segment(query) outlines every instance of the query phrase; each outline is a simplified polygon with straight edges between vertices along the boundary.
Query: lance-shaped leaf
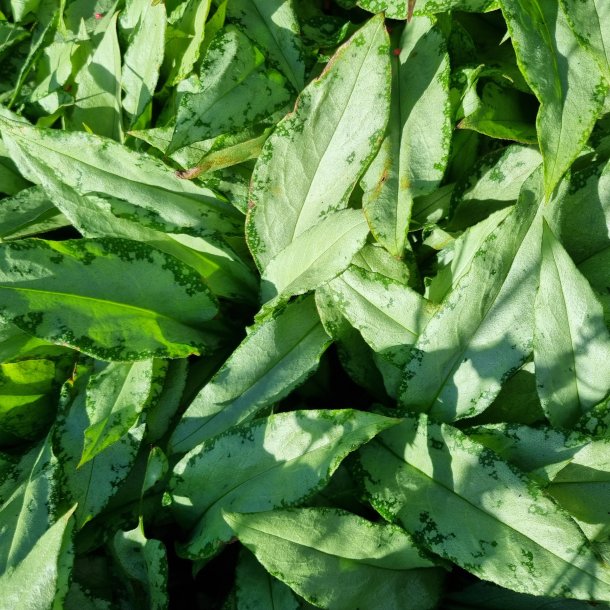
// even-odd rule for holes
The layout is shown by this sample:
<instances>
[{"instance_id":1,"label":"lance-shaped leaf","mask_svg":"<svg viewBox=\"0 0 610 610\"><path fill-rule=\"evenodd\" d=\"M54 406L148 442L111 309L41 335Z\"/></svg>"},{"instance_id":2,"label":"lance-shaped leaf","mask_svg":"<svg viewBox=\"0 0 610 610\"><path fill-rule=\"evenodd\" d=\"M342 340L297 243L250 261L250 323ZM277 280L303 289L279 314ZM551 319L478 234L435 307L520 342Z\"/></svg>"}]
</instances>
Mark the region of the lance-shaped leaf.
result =
<instances>
[{"instance_id":1,"label":"lance-shaped leaf","mask_svg":"<svg viewBox=\"0 0 610 610\"><path fill-rule=\"evenodd\" d=\"M18 171L14 163L9 156L4 143L0 138L0 193L14 195L23 189L27 188L30 184Z\"/></svg>"},{"instance_id":2,"label":"lance-shaped leaf","mask_svg":"<svg viewBox=\"0 0 610 610\"><path fill-rule=\"evenodd\" d=\"M303 44L300 37L300 27L294 9L292 0L233 0L227 4L227 16L231 21L240 25L261 49L265 50L270 60L290 81L295 90L299 92L303 89L304 84L305 68Z\"/></svg>"},{"instance_id":3,"label":"lance-shaped leaf","mask_svg":"<svg viewBox=\"0 0 610 610\"><path fill-rule=\"evenodd\" d=\"M262 409L277 402L308 377L316 368L321 356L330 343L330 337L326 333L319 319L313 297L308 297L303 300L293 302L273 313L272 317L253 327L245 339L236 349L223 366L196 397L182 417L171 438L170 445L173 452L182 453L190 450L198 444L253 416Z\"/></svg>"},{"instance_id":4,"label":"lance-shaped leaf","mask_svg":"<svg viewBox=\"0 0 610 610\"><path fill-rule=\"evenodd\" d=\"M524 2L520 0L501 0L500 4L507 24L520 69L528 84L541 103L536 122L538 138L543 157L545 193L548 198L585 144L601 109L608 88L597 63L591 54L581 46L570 26L558 2L535 0Z\"/></svg>"},{"instance_id":5,"label":"lance-shaped leaf","mask_svg":"<svg viewBox=\"0 0 610 610\"><path fill-rule=\"evenodd\" d=\"M533 335L533 311L532 304L537 286L536 275L540 253L539 247L542 224L537 212L542 196L540 172L536 171L525 183L518 203L502 223L488 235L472 260L468 270L445 298L435 315L431 318L412 349L410 359L406 366L400 397L401 405L411 410L428 411L443 422L474 415L488 407L500 390L502 381L523 364L530 353Z\"/></svg>"},{"instance_id":6,"label":"lance-shaped leaf","mask_svg":"<svg viewBox=\"0 0 610 610\"><path fill-rule=\"evenodd\" d=\"M283 85L284 78L274 70L265 70L263 55L240 30L231 28L223 30L212 42L207 52L198 83L190 86L181 96L172 140L167 149L168 155L184 146L231 132L237 132L248 126L262 122L289 102L291 95Z\"/></svg>"},{"instance_id":7,"label":"lance-shaped leaf","mask_svg":"<svg viewBox=\"0 0 610 610\"><path fill-rule=\"evenodd\" d=\"M82 362L78 368L74 382L68 382L64 385L60 399L60 407L56 425L53 430L53 448L61 470L62 495L58 499L62 502L78 502L75 514L77 525L79 529L103 510L132 469L144 432L144 425L133 428L120 439L84 464L79 466L83 452L85 432L91 423L86 407L86 385L92 369L91 362Z\"/></svg>"},{"instance_id":8,"label":"lance-shaped leaf","mask_svg":"<svg viewBox=\"0 0 610 610\"><path fill-rule=\"evenodd\" d=\"M596 556L576 523L561 509L528 477L453 427L429 422L427 415L409 418L361 450L361 465L364 471L363 480L374 507L388 519L398 521L419 543L481 578L520 592L594 600L610 600L610 571Z\"/></svg>"},{"instance_id":9,"label":"lance-shaped leaf","mask_svg":"<svg viewBox=\"0 0 610 610\"><path fill-rule=\"evenodd\" d=\"M13 570L23 561L56 518L53 501L55 493L54 478L56 464L51 449L51 443L46 441L39 444L18 459L0 454L2 465L2 473L0 477L0 533L2 540L0 547L0 575Z\"/></svg>"},{"instance_id":10,"label":"lance-shaped leaf","mask_svg":"<svg viewBox=\"0 0 610 610\"><path fill-rule=\"evenodd\" d=\"M118 12L114 14L108 25L99 44L93 53L90 60L75 77L75 83L77 87L76 97L73 109L69 115L69 125L76 130L90 130L97 134L122 141L121 92L121 57L116 29Z\"/></svg>"},{"instance_id":11,"label":"lance-shaped leaf","mask_svg":"<svg viewBox=\"0 0 610 610\"><path fill-rule=\"evenodd\" d=\"M374 13L384 12L388 18L404 20L410 18L411 14L418 15L422 15L446 12L455 10L458 11L481 12L497 8L497 4L496 0L358 0L357 5L364 9Z\"/></svg>"},{"instance_id":12,"label":"lance-shaped leaf","mask_svg":"<svg viewBox=\"0 0 610 610\"><path fill-rule=\"evenodd\" d=\"M154 361L149 359L136 362L122 363L118 362L110 363L90 378L86 393L86 406L90 423L84 433L85 439L83 452L79 467L124 436L135 423L146 405L152 390L153 378L155 371Z\"/></svg>"},{"instance_id":13,"label":"lance-shaped leaf","mask_svg":"<svg viewBox=\"0 0 610 610\"><path fill-rule=\"evenodd\" d=\"M268 264L262 276L261 295L263 303L277 296L288 296L302 294L318 287L335 277L347 267L355 254L364 246L369 231L369 227L361 210L346 209L331 213L322 220L302 233L284 249L277 254Z\"/></svg>"},{"instance_id":14,"label":"lance-shaped leaf","mask_svg":"<svg viewBox=\"0 0 610 610\"><path fill-rule=\"evenodd\" d=\"M3 140L22 173L27 173L44 186L53 181L64 183L82 195L97 193L124 200L134 206L140 207L151 222L157 221L170 224L191 235L202 235L219 232L225 235L242 235L243 223L240 213L231 206L218 200L212 192L189 181L179 179L172 170L154 157L133 151L111 140L87 133L39 129L13 120L0 118Z\"/></svg>"},{"instance_id":15,"label":"lance-shaped leaf","mask_svg":"<svg viewBox=\"0 0 610 610\"><path fill-rule=\"evenodd\" d=\"M606 78L610 83L610 5L602 0L590 0L586 2L579 2L575 0L561 0L561 4L569 22L582 45L595 56Z\"/></svg>"},{"instance_id":16,"label":"lance-shaped leaf","mask_svg":"<svg viewBox=\"0 0 610 610\"><path fill-rule=\"evenodd\" d=\"M565 250L545 222L542 238L542 257L539 288L535 304L535 332L534 353L538 393L543 408L550 422L557 427L568 427L574 424L582 414L602 400L610 391L610 334L605 325L602 309L586 279L582 276Z\"/></svg>"},{"instance_id":17,"label":"lance-shaped leaf","mask_svg":"<svg viewBox=\"0 0 610 610\"><path fill-rule=\"evenodd\" d=\"M195 448L176 465L170 485L176 517L186 526L192 528L188 541L180 546L181 555L192 558L207 558L215 554L231 537L231 528L223 521L222 511L254 512L298 504L323 487L344 458L357 447L399 420L369 413L346 409L344 410L296 411L279 414L240 425Z\"/></svg>"},{"instance_id":18,"label":"lance-shaped leaf","mask_svg":"<svg viewBox=\"0 0 610 610\"><path fill-rule=\"evenodd\" d=\"M71 538L74 521L72 516L75 509L71 509L51 526L38 540L28 555L14 568L0 574L0 587L2 591L1 607L13 610L34 610L44 608L58 607L66 591L63 590L69 578L67 571L71 566L72 553L71 548Z\"/></svg>"},{"instance_id":19,"label":"lance-shaped leaf","mask_svg":"<svg viewBox=\"0 0 610 610\"><path fill-rule=\"evenodd\" d=\"M249 246L260 268L265 268L273 258L305 231L316 224L329 213L346 207L350 193L378 148L388 119L390 76L389 41L381 15L372 19L339 49L321 76L308 85L299 97L295 111L282 120L266 142L253 174L250 195L252 209L248 216L247 237Z\"/></svg>"},{"instance_id":20,"label":"lance-shaped leaf","mask_svg":"<svg viewBox=\"0 0 610 610\"><path fill-rule=\"evenodd\" d=\"M198 274L172 257L144 244L122 239L104 238L55 242L39 240L23 240L0 245L0 270L1 316L32 335L51 342L70 346L105 360L137 360L153 357L182 357L205 350L206 334L201 325L215 315L217 308L214 299Z\"/></svg>"},{"instance_id":21,"label":"lance-shaped leaf","mask_svg":"<svg viewBox=\"0 0 610 610\"><path fill-rule=\"evenodd\" d=\"M414 610L430 610L437 605L442 577L439 570L433 569L435 564L424 556L405 532L396 526L376 524L342 510L319 508L308 508L245 514L224 513L224 518L244 545L252 551L269 572L287 584L300 595L317 606L334 610L377 607L382 599L384 608L399 609L408 601L408 607Z\"/></svg>"},{"instance_id":22,"label":"lance-shaped leaf","mask_svg":"<svg viewBox=\"0 0 610 610\"><path fill-rule=\"evenodd\" d=\"M165 4L161 2L157 3L143 2L142 11L129 45L124 55L121 85L125 93L122 103L123 109L129 117L129 124L133 125L144 111L151 100L156 87L163 58L166 22Z\"/></svg>"},{"instance_id":23,"label":"lance-shaped leaf","mask_svg":"<svg viewBox=\"0 0 610 610\"><path fill-rule=\"evenodd\" d=\"M232 595L233 606L227 606L233 610L251 610L267 608L287 610L298 610L302 608L301 603L289 587L279 580L270 575L249 551L242 549L239 556L235 574L235 583Z\"/></svg>"},{"instance_id":24,"label":"lance-shaped leaf","mask_svg":"<svg viewBox=\"0 0 610 610\"><path fill-rule=\"evenodd\" d=\"M135 583L133 596L131 601L139 607L145 607L151 610L165 610L168 606L167 578L168 570L165 546L161 541L145 538L142 522L135 529L128 531L120 531L116 533L112 542L112 549L119 565L128 580ZM138 597L141 591L144 595L144 599Z\"/></svg>"},{"instance_id":25,"label":"lance-shaped leaf","mask_svg":"<svg viewBox=\"0 0 610 610\"><path fill-rule=\"evenodd\" d=\"M442 177L449 154L451 127L451 110L449 100L449 60L444 37L439 27L429 17L417 17L405 28L395 42L400 55L392 58L392 92L390 116L384 140L378 153L360 183L364 191L363 207L374 236L393 256L401 257L407 244L407 234L414 197L427 195L437 187Z\"/></svg>"}]
</instances>

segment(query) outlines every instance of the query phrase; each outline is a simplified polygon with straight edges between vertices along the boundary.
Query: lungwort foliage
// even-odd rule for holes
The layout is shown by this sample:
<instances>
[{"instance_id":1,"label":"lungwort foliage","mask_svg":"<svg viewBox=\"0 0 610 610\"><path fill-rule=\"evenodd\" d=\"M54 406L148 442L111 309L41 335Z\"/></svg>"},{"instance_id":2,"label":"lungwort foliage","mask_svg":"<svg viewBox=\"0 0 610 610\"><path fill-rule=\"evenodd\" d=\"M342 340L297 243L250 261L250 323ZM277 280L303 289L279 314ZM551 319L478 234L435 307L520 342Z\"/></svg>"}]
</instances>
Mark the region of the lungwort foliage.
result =
<instances>
[{"instance_id":1,"label":"lungwort foliage","mask_svg":"<svg viewBox=\"0 0 610 610\"><path fill-rule=\"evenodd\" d=\"M610 8L600 0L0 0L0 610L166 610L184 607L205 610L485 610L610 608Z\"/></svg>"}]
</instances>

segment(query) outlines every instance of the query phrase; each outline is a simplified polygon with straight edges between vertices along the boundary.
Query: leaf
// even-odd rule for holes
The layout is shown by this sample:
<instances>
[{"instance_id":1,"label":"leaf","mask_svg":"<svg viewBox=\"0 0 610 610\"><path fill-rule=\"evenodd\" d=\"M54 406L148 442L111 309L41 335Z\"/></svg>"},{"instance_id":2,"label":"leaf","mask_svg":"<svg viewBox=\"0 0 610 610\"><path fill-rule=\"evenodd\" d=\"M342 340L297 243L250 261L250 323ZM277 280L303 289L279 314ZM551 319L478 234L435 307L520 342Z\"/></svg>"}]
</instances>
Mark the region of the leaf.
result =
<instances>
[{"instance_id":1,"label":"leaf","mask_svg":"<svg viewBox=\"0 0 610 610\"><path fill-rule=\"evenodd\" d=\"M298 98L295 110L281 121L266 142L255 167L251 182L250 203L252 207L247 220L247 241L259 268L266 268L271 260L308 229L316 225L324 216L347 206L349 195L379 146L388 119L390 75L387 34L380 16L372 19L339 49L323 74L307 86ZM283 222L276 222L279 214Z\"/></svg>"},{"instance_id":2,"label":"leaf","mask_svg":"<svg viewBox=\"0 0 610 610\"><path fill-rule=\"evenodd\" d=\"M181 228L181 232L197 236L220 232L225 236L237 234L242 221L239 212L230 206L220 201L207 189L177 178L168 167L153 157L132 151L116 142L92 134L38 129L23 123L17 123L0 117L0 124L4 141L17 165L27 168L45 188L59 182L67 185L82 195L102 194L125 201L142 209L151 221L159 220Z\"/></svg>"},{"instance_id":3,"label":"leaf","mask_svg":"<svg viewBox=\"0 0 610 610\"><path fill-rule=\"evenodd\" d=\"M476 415L485 409L500 391L502 381L523 364L530 353L533 335L533 317L532 304L536 288L535 271L538 267L541 220L536 211L542 198L540 172L535 172L524 184L519 201L503 222L488 235L472 260L468 270L445 298L437 312L429 321L412 349L410 359L405 368L399 403L410 410L428 411L432 416L447 421Z\"/></svg>"},{"instance_id":4,"label":"leaf","mask_svg":"<svg viewBox=\"0 0 610 610\"><path fill-rule=\"evenodd\" d=\"M0 585L2 589L2 603L4 608L18 610L38 610L51 607L57 599L57 588L67 576L61 573L66 554L70 552L68 547L74 522L72 515L75 509L71 509L63 517L58 520L40 537L28 555L14 568L0 575Z\"/></svg>"},{"instance_id":5,"label":"leaf","mask_svg":"<svg viewBox=\"0 0 610 610\"><path fill-rule=\"evenodd\" d=\"M542 260L540 274L540 283L535 304L535 332L534 353L538 394L543 408L550 422L557 427L568 427L574 424L582 414L602 400L610 391L610 334L604 323L603 311L586 279L582 276L546 222L542 237Z\"/></svg>"},{"instance_id":6,"label":"leaf","mask_svg":"<svg viewBox=\"0 0 610 610\"><path fill-rule=\"evenodd\" d=\"M358 607L375 607L381 598L385 608L392 609L404 608L404 601L416 589L418 594L412 597L409 606L415 610L431 609L436 607L442 577L437 570L430 570L435 564L422 556L408 535L397 526L376 524L342 510L321 508L304 508L245 514L223 513L224 518L244 545L252 551L269 572L284 582L310 602L324 608L349 610Z\"/></svg>"},{"instance_id":7,"label":"leaf","mask_svg":"<svg viewBox=\"0 0 610 610\"><path fill-rule=\"evenodd\" d=\"M195 398L182 417L170 439L171 452L178 453L189 451L199 444L254 416L264 408L276 403L308 378L317 367L321 356L331 342L319 320L313 297L306 297L274 312L272 317L259 324L255 325L227 361Z\"/></svg>"},{"instance_id":8,"label":"leaf","mask_svg":"<svg viewBox=\"0 0 610 610\"><path fill-rule=\"evenodd\" d=\"M75 103L70 116L69 125L73 128L79 130L85 129L94 133L121 141L123 136L121 110L121 58L116 29L118 13L116 13L110 21L99 44L93 53L90 60L79 72L74 79L77 89Z\"/></svg>"},{"instance_id":9,"label":"leaf","mask_svg":"<svg viewBox=\"0 0 610 610\"><path fill-rule=\"evenodd\" d=\"M180 546L181 555L194 559L212 557L231 536L231 531L222 518L222 511L258 511L298 504L323 487L345 456L385 428L396 424L397 420L363 412L346 410L296 411L274 415L238 426L193 449L175 466L170 488L176 516L183 525L192 529L188 541Z\"/></svg>"},{"instance_id":10,"label":"leaf","mask_svg":"<svg viewBox=\"0 0 610 610\"><path fill-rule=\"evenodd\" d=\"M15 195L21 190L26 188L30 185L25 178L21 176L16 167L8 155L5 144L0 139L0 192L10 195Z\"/></svg>"},{"instance_id":11,"label":"leaf","mask_svg":"<svg viewBox=\"0 0 610 610\"><path fill-rule=\"evenodd\" d=\"M389 520L396 520L412 535L416 542L478 576L519 592L593 600L608 600L610 596L610 572L597 558L577 525L526 476L502 460L494 453L479 445L451 426L433 423L424 414L408 419L360 450L365 485L375 508Z\"/></svg>"},{"instance_id":12,"label":"leaf","mask_svg":"<svg viewBox=\"0 0 610 610\"><path fill-rule=\"evenodd\" d=\"M300 92L304 87L305 73L304 50L300 35L300 26L291 0L233 0L227 4L227 17L242 27L247 34L252 38L259 48L264 49L268 55L269 59L288 79L296 91Z\"/></svg>"},{"instance_id":13,"label":"leaf","mask_svg":"<svg viewBox=\"0 0 610 610\"><path fill-rule=\"evenodd\" d=\"M129 118L128 124L132 126L142 114L147 106L151 101L156 87L163 58L166 22L165 4L161 3L153 4L144 1L141 15L123 58L121 86L125 94L122 101L122 107Z\"/></svg>"},{"instance_id":14,"label":"leaf","mask_svg":"<svg viewBox=\"0 0 610 610\"><path fill-rule=\"evenodd\" d=\"M128 579L134 583L136 590L133 601L140 607L152 610L165 610L169 602L167 590L167 574L168 568L165 547L161 541L145 537L142 524L132 530L116 532L112 542L112 547L119 565Z\"/></svg>"},{"instance_id":15,"label":"leaf","mask_svg":"<svg viewBox=\"0 0 610 610\"><path fill-rule=\"evenodd\" d=\"M141 412L146 406L152 390L154 364L151 359L137 362L123 363L110 363L90 378L87 389L86 406L90 423L84 434L85 438L83 453L79 463L80 467L126 434L136 423Z\"/></svg>"},{"instance_id":16,"label":"leaf","mask_svg":"<svg viewBox=\"0 0 610 610\"><path fill-rule=\"evenodd\" d=\"M248 126L263 122L275 111L285 106L290 100L290 95L283 85L284 78L276 72L264 69L264 58L261 53L240 30L225 28L210 44L203 63L199 81L182 93L172 140L166 152L171 153L184 146L230 132L237 132Z\"/></svg>"},{"instance_id":17,"label":"leaf","mask_svg":"<svg viewBox=\"0 0 610 610\"><path fill-rule=\"evenodd\" d=\"M441 180L449 154L451 126L449 95L449 59L446 49L446 42L440 28L429 17L417 17L406 27L395 43L398 56L392 58L392 90L390 118L380 150L360 182L364 192L363 208L376 239L396 257L401 257L407 245L407 234L414 197L426 195L435 190ZM426 129L420 128L424 124L428 125Z\"/></svg>"},{"instance_id":18,"label":"leaf","mask_svg":"<svg viewBox=\"0 0 610 610\"><path fill-rule=\"evenodd\" d=\"M496 4L496 0L415 0L366 0L358 0L357 5L364 9L374 13L384 12L388 18L405 20L410 18L410 14L419 15L438 13L454 10L464 11L481 12L495 8ZM415 9L413 12L413 5Z\"/></svg>"},{"instance_id":19,"label":"leaf","mask_svg":"<svg viewBox=\"0 0 610 610\"><path fill-rule=\"evenodd\" d=\"M0 245L0 290L3 296L0 312L2 317L29 333L53 343L68 345L106 360L137 360L153 357L182 357L205 349L206 340L202 324L216 314L217 309L213 298L197 274L173 258L144 244L120 239L104 239L55 241L25 240ZM87 280L93 275L97 282Z\"/></svg>"},{"instance_id":20,"label":"leaf","mask_svg":"<svg viewBox=\"0 0 610 610\"><path fill-rule=\"evenodd\" d=\"M11 10L13 14L14 20L17 22L23 21L25 16L30 13L37 11L41 0L10 0L10 4Z\"/></svg>"},{"instance_id":21,"label":"leaf","mask_svg":"<svg viewBox=\"0 0 610 610\"><path fill-rule=\"evenodd\" d=\"M79 467L84 447L84 433L92 422L86 410L86 399L85 388L91 372L91 363L82 363L79 367L74 381L66 384L62 391L58 416L53 432L53 446L61 471L62 495L59 500L66 503L71 498L78 502L75 513L76 527L80 529L103 510L132 469L144 432L143 425L131 429L127 434Z\"/></svg>"},{"instance_id":22,"label":"leaf","mask_svg":"<svg viewBox=\"0 0 610 610\"><path fill-rule=\"evenodd\" d=\"M610 22L610 13L608 4L600 0L583 3L572 0L561 0L561 5L567 19L581 44L596 58L607 81L610 82L610 34L606 25Z\"/></svg>"},{"instance_id":23,"label":"leaf","mask_svg":"<svg viewBox=\"0 0 610 610\"><path fill-rule=\"evenodd\" d=\"M322 220L303 232L269 262L262 276L261 295L263 303L276 297L298 295L314 289L335 277L347 267L355 254L363 247L369 231L369 226L360 210L347 209L331 213Z\"/></svg>"},{"instance_id":24,"label":"leaf","mask_svg":"<svg viewBox=\"0 0 610 610\"><path fill-rule=\"evenodd\" d=\"M235 585L235 592L236 610L261 610L269 608L287 610L298 610L302 607L291 589L280 581L268 574L251 553L243 549L240 553L236 570Z\"/></svg>"},{"instance_id":25,"label":"leaf","mask_svg":"<svg viewBox=\"0 0 610 610\"><path fill-rule=\"evenodd\" d=\"M541 104L536 123L539 143L543 158L545 194L548 199L569 167L583 147L600 112L608 87L594 58L581 46L570 28L566 18L558 3L536 0L526 3L519 0L499 0L515 51L520 70Z\"/></svg>"}]
</instances>

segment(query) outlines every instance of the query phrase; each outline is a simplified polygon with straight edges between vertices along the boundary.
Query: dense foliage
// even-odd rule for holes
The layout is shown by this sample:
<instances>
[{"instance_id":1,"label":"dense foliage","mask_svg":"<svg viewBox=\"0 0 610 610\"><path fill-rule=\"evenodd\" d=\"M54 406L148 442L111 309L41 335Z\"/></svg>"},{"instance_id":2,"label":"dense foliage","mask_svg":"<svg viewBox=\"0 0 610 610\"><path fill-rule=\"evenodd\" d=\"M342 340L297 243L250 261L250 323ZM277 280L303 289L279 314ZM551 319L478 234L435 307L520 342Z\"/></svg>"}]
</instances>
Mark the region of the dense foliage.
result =
<instances>
[{"instance_id":1,"label":"dense foliage","mask_svg":"<svg viewBox=\"0 0 610 610\"><path fill-rule=\"evenodd\" d=\"M0 610L212 609L485 610L610 608L610 4L604 0L0 0Z\"/></svg>"}]
</instances>

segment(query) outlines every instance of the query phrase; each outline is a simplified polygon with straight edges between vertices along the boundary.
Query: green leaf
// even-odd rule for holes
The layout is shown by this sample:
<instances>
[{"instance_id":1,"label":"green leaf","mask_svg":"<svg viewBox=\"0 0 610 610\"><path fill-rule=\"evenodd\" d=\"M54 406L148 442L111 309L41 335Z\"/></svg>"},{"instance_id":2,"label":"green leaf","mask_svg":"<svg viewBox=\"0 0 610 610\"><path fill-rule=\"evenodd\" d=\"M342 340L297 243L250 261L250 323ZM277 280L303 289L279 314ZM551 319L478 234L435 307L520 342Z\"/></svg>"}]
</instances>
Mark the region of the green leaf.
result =
<instances>
[{"instance_id":1,"label":"green leaf","mask_svg":"<svg viewBox=\"0 0 610 610\"><path fill-rule=\"evenodd\" d=\"M243 226L240 213L231 206L218 200L211 191L176 177L173 171L154 157L132 151L114 141L88 133L37 129L26 124L4 119L0 116L3 139L12 157L21 168L26 168L45 188L62 183L77 191L80 195L99 194L123 200L142 209L151 222L157 221L172 224L184 233L197 236L220 232L224 235L242 234Z\"/></svg>"},{"instance_id":2,"label":"green leaf","mask_svg":"<svg viewBox=\"0 0 610 610\"><path fill-rule=\"evenodd\" d=\"M166 38L165 61L165 67L169 73L167 80L167 85L175 85L187 77L192 71L200 56L200 51L205 35L205 25L211 5L211 0L187 0L175 9L169 17L169 25Z\"/></svg>"},{"instance_id":3,"label":"green leaf","mask_svg":"<svg viewBox=\"0 0 610 610\"><path fill-rule=\"evenodd\" d=\"M610 32L607 27L610 22L610 6L602 0L592 0L588 2L578 2L574 0L561 0L561 4L567 19L582 45L593 54L598 62L607 81L610 82Z\"/></svg>"},{"instance_id":4,"label":"green leaf","mask_svg":"<svg viewBox=\"0 0 610 610\"><path fill-rule=\"evenodd\" d=\"M74 521L71 517L75 509L71 509L63 517L58 520L40 537L28 555L17 565L0 576L0 586L2 590L2 606L7 609L22 610L38 610L46 608L56 607L53 602L59 602L57 588L62 588L63 582L69 576L62 572L69 563L71 536Z\"/></svg>"},{"instance_id":5,"label":"green leaf","mask_svg":"<svg viewBox=\"0 0 610 610\"><path fill-rule=\"evenodd\" d=\"M85 438L83 453L78 467L80 467L126 434L136 423L140 414L147 404L152 389L154 364L151 359L137 362L123 363L110 363L90 378L87 389L86 406L90 423L84 434Z\"/></svg>"},{"instance_id":6,"label":"green leaf","mask_svg":"<svg viewBox=\"0 0 610 610\"><path fill-rule=\"evenodd\" d=\"M176 465L170 486L175 514L183 526L191 528L188 541L179 547L183 556L195 559L212 557L231 536L231 531L222 518L222 511L259 511L298 504L323 487L344 458L357 447L388 427L396 424L397 420L368 413L345 409L346 410L296 411L274 415L238 426L193 449Z\"/></svg>"},{"instance_id":7,"label":"green leaf","mask_svg":"<svg viewBox=\"0 0 610 610\"><path fill-rule=\"evenodd\" d=\"M250 195L252 209L247 222L248 244L259 267L264 268L298 237L330 213L346 207L350 193L378 148L388 119L390 78L389 41L381 16L372 19L339 49L323 74L307 86L298 98L295 110L281 121L266 142L253 172ZM277 223L278 214L282 221Z\"/></svg>"},{"instance_id":8,"label":"green leaf","mask_svg":"<svg viewBox=\"0 0 610 610\"><path fill-rule=\"evenodd\" d=\"M401 257L407 245L407 234L414 197L426 195L435 190L441 180L449 154L451 127L451 114L449 100L449 59L446 49L446 42L440 28L429 17L416 17L393 41L397 46L398 57L392 57L392 92L390 118L380 150L360 182L364 192L363 207L375 238L396 257Z\"/></svg>"},{"instance_id":9,"label":"green leaf","mask_svg":"<svg viewBox=\"0 0 610 610\"><path fill-rule=\"evenodd\" d=\"M388 18L395 19L407 19L412 6L414 5L415 9L412 14L421 15L439 13L454 10L462 11L481 12L496 8L497 0L358 0L357 4L364 9L374 13L384 12Z\"/></svg>"},{"instance_id":10,"label":"green leaf","mask_svg":"<svg viewBox=\"0 0 610 610\"><path fill-rule=\"evenodd\" d=\"M153 357L182 357L205 350L206 337L201 324L214 316L217 310L213 297L198 275L175 259L144 244L120 239L105 238L73 240L58 242L31 240L0 244L0 290L3 296L0 312L3 318L29 333L48 341L70 346L105 360L137 360Z\"/></svg>"},{"instance_id":11,"label":"green leaf","mask_svg":"<svg viewBox=\"0 0 610 610\"><path fill-rule=\"evenodd\" d=\"M340 274L349 264L354 255L363 247L369 232L369 227L364 216L360 210L348 209L330 213L322 220L299 235L273 258L269 262L262 276L261 295L263 302L279 297L284 297L302 294L318 287Z\"/></svg>"},{"instance_id":12,"label":"green leaf","mask_svg":"<svg viewBox=\"0 0 610 610\"><path fill-rule=\"evenodd\" d=\"M169 602L167 590L167 576L168 568L165 547L161 541L145 537L142 524L130 531L118 531L113 538L112 547L118 563L128 580L133 581L135 590L132 599L133 607L151 610L165 610Z\"/></svg>"},{"instance_id":13,"label":"green leaf","mask_svg":"<svg viewBox=\"0 0 610 610\"><path fill-rule=\"evenodd\" d=\"M242 27L245 32L252 38L259 48L264 49L269 59L288 79L296 91L300 92L304 88L305 73L304 50L300 35L300 26L291 0L231 0L227 6L227 17Z\"/></svg>"},{"instance_id":14,"label":"green leaf","mask_svg":"<svg viewBox=\"0 0 610 610\"><path fill-rule=\"evenodd\" d=\"M199 81L191 84L181 95L173 138L166 152L171 153L184 146L230 132L237 132L248 126L263 122L275 111L286 106L290 99L290 94L283 84L284 79L279 73L264 69L264 56L239 29L225 29L210 44L203 63Z\"/></svg>"},{"instance_id":15,"label":"green leaf","mask_svg":"<svg viewBox=\"0 0 610 610\"><path fill-rule=\"evenodd\" d=\"M610 334L604 323L603 311L586 279L580 274L575 265L545 222L542 238L542 260L540 272L540 284L535 304L535 333L534 352L538 393L543 408L550 422L557 427L568 427L576 422L582 414L602 400L610 391Z\"/></svg>"},{"instance_id":16,"label":"green leaf","mask_svg":"<svg viewBox=\"0 0 610 610\"><path fill-rule=\"evenodd\" d=\"M425 414L408 419L360 450L365 485L374 507L389 520L396 520L421 544L479 577L520 592L592 600L610 600L610 572L598 559L575 522L540 490L532 480L451 426L432 423Z\"/></svg>"},{"instance_id":17,"label":"green leaf","mask_svg":"<svg viewBox=\"0 0 610 610\"><path fill-rule=\"evenodd\" d=\"M539 263L539 247L542 224L537 210L542 197L540 171L531 175L523 186L519 201L503 222L487 236L473 258L469 268L445 298L437 312L429 321L412 349L410 361L406 365L400 396L400 404L411 410L428 411L435 417L444 421L473 416L488 407L500 390L502 381L519 368L530 354L533 336L533 317L532 304L537 286L535 273Z\"/></svg>"},{"instance_id":18,"label":"green leaf","mask_svg":"<svg viewBox=\"0 0 610 610\"><path fill-rule=\"evenodd\" d=\"M109 23L99 44L93 53L89 61L79 72L75 77L76 97L73 109L69 116L68 125L74 129L91 131L99 135L122 141L123 134L121 110L121 58L116 29L118 13L115 13Z\"/></svg>"},{"instance_id":19,"label":"green leaf","mask_svg":"<svg viewBox=\"0 0 610 610\"><path fill-rule=\"evenodd\" d=\"M342 510L321 508L308 508L244 514L224 512L223 516L243 544L252 551L269 572L287 584L301 596L320 607L336 610L377 607L381 598L385 609L402 609L406 598L411 597L408 607L417 610L432 610L438 603L442 577L438 570L430 570L435 564L423 556L406 533L396 526L376 524Z\"/></svg>"},{"instance_id":20,"label":"green leaf","mask_svg":"<svg viewBox=\"0 0 610 610\"><path fill-rule=\"evenodd\" d=\"M28 187L29 183L25 178L21 176L14 163L8 155L4 142L0 139L0 193L4 193L9 195L13 195Z\"/></svg>"},{"instance_id":21,"label":"green leaf","mask_svg":"<svg viewBox=\"0 0 610 610\"><path fill-rule=\"evenodd\" d=\"M306 297L274 312L272 317L254 326L247 336L217 373L204 387L187 409L172 435L170 442L172 452L183 453L192 449L200 443L255 415L264 408L276 403L311 375L317 366L320 358L330 343L330 339L319 320L313 297Z\"/></svg>"},{"instance_id":22,"label":"green leaf","mask_svg":"<svg viewBox=\"0 0 610 610\"><path fill-rule=\"evenodd\" d=\"M558 3L541 0L526 2L519 0L499 0L506 21L521 72L541 104L536 123L539 143L543 157L545 192L547 200L565 173L585 144L601 109L608 87L595 60L579 43Z\"/></svg>"},{"instance_id":23,"label":"green leaf","mask_svg":"<svg viewBox=\"0 0 610 610\"><path fill-rule=\"evenodd\" d=\"M40 4L41 0L10 0L10 4L11 10L13 14L14 20L17 22L23 21L25 16L33 12L37 11Z\"/></svg>"},{"instance_id":24,"label":"green leaf","mask_svg":"<svg viewBox=\"0 0 610 610\"><path fill-rule=\"evenodd\" d=\"M243 549L240 553L236 570L235 583L235 592L236 610L265 610L271 608L280 610L300 610L301 606L291 589L280 581L268 574L252 554Z\"/></svg>"},{"instance_id":25,"label":"green leaf","mask_svg":"<svg viewBox=\"0 0 610 610\"><path fill-rule=\"evenodd\" d=\"M166 22L165 6L162 2L155 4L145 1L141 15L123 58L121 86L125 94L122 101L122 107L129 118L128 125L133 125L142 114L152 99L156 87L163 58Z\"/></svg>"},{"instance_id":26,"label":"green leaf","mask_svg":"<svg viewBox=\"0 0 610 610\"><path fill-rule=\"evenodd\" d=\"M77 528L81 528L104 509L119 486L129 474L133 466L144 432L144 425L132 428L128 433L84 464L79 467L84 447L85 432L92 423L86 409L86 386L92 368L90 363L84 362L79 367L74 381L66 384L62 391L58 416L53 432L53 448L61 470L62 496L58 499L63 503L71 498L78 502L75 513Z\"/></svg>"}]
</instances>

